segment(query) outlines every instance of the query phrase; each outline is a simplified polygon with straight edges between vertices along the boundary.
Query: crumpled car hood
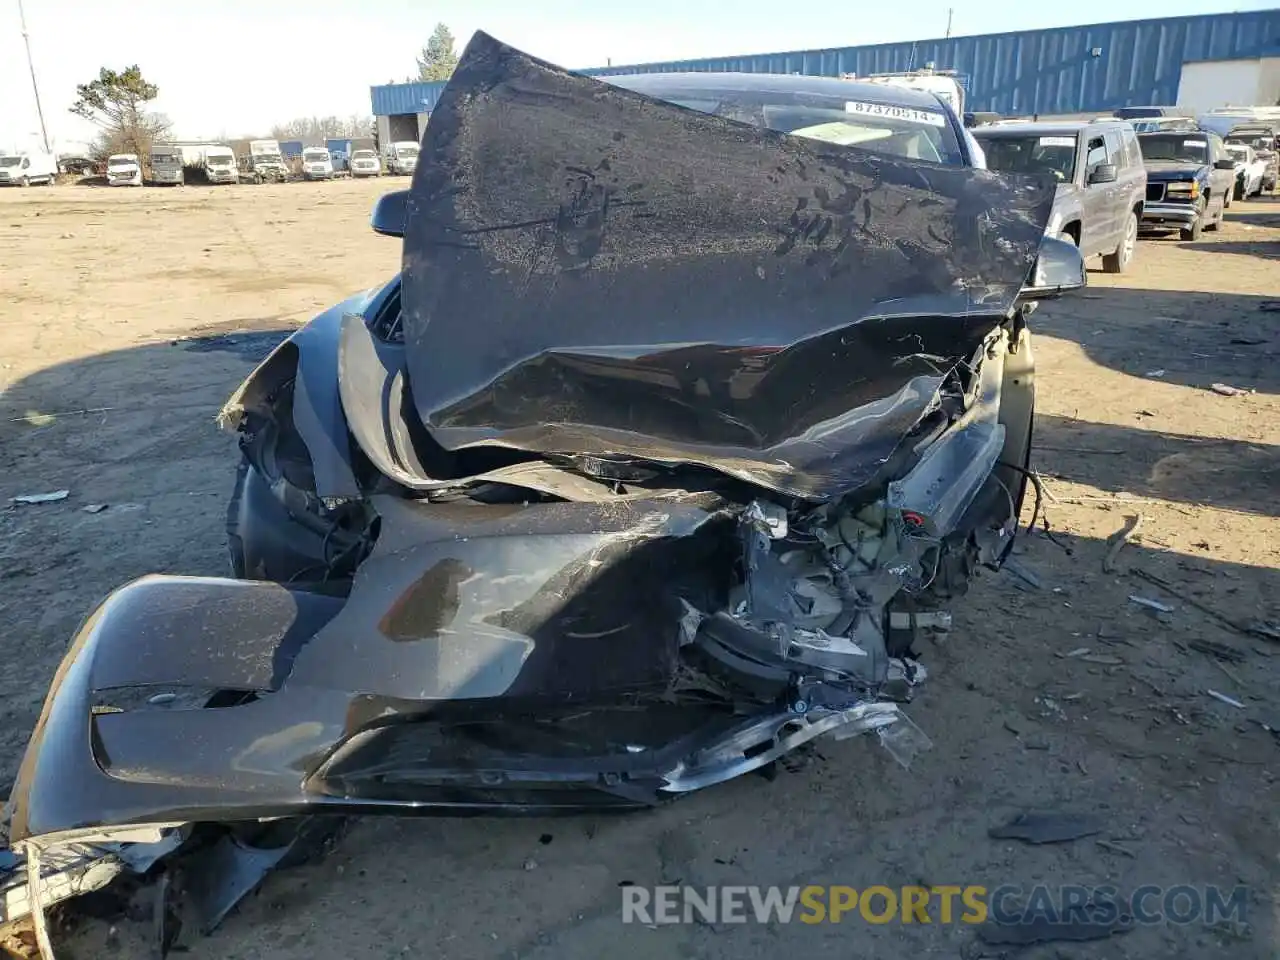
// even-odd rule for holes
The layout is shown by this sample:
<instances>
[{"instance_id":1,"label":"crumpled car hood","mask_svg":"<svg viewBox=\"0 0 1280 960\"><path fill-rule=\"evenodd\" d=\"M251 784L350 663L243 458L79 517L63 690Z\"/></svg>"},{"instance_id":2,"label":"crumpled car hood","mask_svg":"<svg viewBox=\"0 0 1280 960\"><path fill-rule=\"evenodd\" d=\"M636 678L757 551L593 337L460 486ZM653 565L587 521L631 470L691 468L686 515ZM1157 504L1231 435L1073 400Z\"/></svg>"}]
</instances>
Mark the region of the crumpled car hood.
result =
<instances>
[{"instance_id":1,"label":"crumpled car hood","mask_svg":"<svg viewBox=\"0 0 1280 960\"><path fill-rule=\"evenodd\" d=\"M449 451L494 444L540 455L569 454L703 465L762 486L806 497L827 499L867 481L936 400L937 387L956 365L969 362L992 324L1007 313L1033 265L1054 197L1053 182L915 161L801 139L685 109L553 67L477 32L432 114L407 205L402 298L406 364L415 408L432 437Z\"/></svg>"}]
</instances>

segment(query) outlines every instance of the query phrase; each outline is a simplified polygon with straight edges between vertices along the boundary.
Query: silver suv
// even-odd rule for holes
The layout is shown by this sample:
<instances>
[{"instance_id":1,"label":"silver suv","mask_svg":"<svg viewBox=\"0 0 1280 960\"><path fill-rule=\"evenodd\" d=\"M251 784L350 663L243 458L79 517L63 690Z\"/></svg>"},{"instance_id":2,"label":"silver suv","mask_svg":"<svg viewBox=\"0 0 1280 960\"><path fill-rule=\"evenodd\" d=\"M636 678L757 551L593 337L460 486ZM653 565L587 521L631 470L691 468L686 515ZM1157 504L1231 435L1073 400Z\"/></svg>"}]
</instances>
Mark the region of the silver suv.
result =
<instances>
[{"instance_id":1,"label":"silver suv","mask_svg":"<svg viewBox=\"0 0 1280 960\"><path fill-rule=\"evenodd\" d=\"M984 151L988 168L1005 172L1053 174L1058 182L1053 212L1046 233L1075 243L1085 257L1102 255L1104 271L1122 273L1133 260L1146 192L1147 175L1133 126L1127 121L1109 120L1089 122L1042 122L1010 123L976 128L971 131Z\"/></svg>"}]
</instances>

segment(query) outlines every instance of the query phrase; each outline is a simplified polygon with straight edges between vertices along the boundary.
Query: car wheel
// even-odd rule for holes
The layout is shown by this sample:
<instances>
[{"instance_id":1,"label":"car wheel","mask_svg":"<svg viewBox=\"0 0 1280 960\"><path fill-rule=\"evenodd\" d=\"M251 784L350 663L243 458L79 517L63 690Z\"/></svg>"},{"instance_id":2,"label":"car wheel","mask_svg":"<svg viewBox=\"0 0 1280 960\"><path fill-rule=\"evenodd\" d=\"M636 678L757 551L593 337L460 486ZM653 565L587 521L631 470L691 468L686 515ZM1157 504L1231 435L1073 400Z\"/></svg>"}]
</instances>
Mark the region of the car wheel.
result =
<instances>
[{"instance_id":1,"label":"car wheel","mask_svg":"<svg viewBox=\"0 0 1280 960\"><path fill-rule=\"evenodd\" d=\"M19 181L19 187L25 188L30 186L30 181L27 176L23 176Z\"/></svg>"},{"instance_id":2,"label":"car wheel","mask_svg":"<svg viewBox=\"0 0 1280 960\"><path fill-rule=\"evenodd\" d=\"M1204 225L1205 218L1207 211L1205 204L1201 203L1199 207L1195 221L1189 226L1180 229L1180 238L1184 241L1194 241L1200 238Z\"/></svg>"},{"instance_id":3,"label":"car wheel","mask_svg":"<svg viewBox=\"0 0 1280 960\"><path fill-rule=\"evenodd\" d=\"M1128 267L1136 250L1138 230L1138 216L1131 211L1126 218L1123 235L1114 253L1103 256L1103 268L1105 272L1115 274L1123 273Z\"/></svg>"},{"instance_id":4,"label":"car wheel","mask_svg":"<svg viewBox=\"0 0 1280 960\"><path fill-rule=\"evenodd\" d=\"M1217 216L1204 225L1204 231L1218 231L1221 227L1225 219L1225 195L1223 200L1220 204Z\"/></svg>"},{"instance_id":5,"label":"car wheel","mask_svg":"<svg viewBox=\"0 0 1280 960\"><path fill-rule=\"evenodd\" d=\"M1233 189L1231 199L1244 200L1246 197L1246 183L1242 180L1237 180Z\"/></svg>"}]
</instances>

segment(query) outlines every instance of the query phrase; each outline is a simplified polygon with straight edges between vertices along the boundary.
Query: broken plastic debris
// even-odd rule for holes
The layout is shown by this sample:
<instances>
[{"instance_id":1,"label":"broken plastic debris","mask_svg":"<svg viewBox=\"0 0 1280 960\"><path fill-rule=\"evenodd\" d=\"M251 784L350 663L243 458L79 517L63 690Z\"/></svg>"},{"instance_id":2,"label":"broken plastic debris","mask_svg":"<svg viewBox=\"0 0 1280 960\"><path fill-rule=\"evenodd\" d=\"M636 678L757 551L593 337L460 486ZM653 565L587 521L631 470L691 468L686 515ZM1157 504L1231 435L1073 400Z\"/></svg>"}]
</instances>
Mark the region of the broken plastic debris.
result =
<instances>
[{"instance_id":1,"label":"broken plastic debris","mask_svg":"<svg viewBox=\"0 0 1280 960\"><path fill-rule=\"evenodd\" d=\"M1080 657L1083 662L1109 666L1116 666L1123 665L1124 661L1120 658L1112 655L1100 654L1087 654Z\"/></svg>"},{"instance_id":2,"label":"broken plastic debris","mask_svg":"<svg viewBox=\"0 0 1280 960\"><path fill-rule=\"evenodd\" d=\"M1145 376L1149 378L1160 378L1164 376L1166 372L1164 369L1156 369L1145 372Z\"/></svg>"},{"instance_id":3,"label":"broken plastic debris","mask_svg":"<svg viewBox=\"0 0 1280 960\"><path fill-rule=\"evenodd\" d=\"M120 859L86 845L70 845L57 850L41 851L37 868L40 875L38 896L42 908L66 899L102 888L118 876L124 866ZM0 875L0 924L8 924L31 915L30 886L26 857L16 857Z\"/></svg>"},{"instance_id":4,"label":"broken plastic debris","mask_svg":"<svg viewBox=\"0 0 1280 960\"><path fill-rule=\"evenodd\" d=\"M896 723L878 728L877 733L881 744L904 769L909 769L916 758L933 747L931 740L905 713L899 711L899 716Z\"/></svg>"},{"instance_id":5,"label":"broken plastic debris","mask_svg":"<svg viewBox=\"0 0 1280 960\"><path fill-rule=\"evenodd\" d=\"M1073 840L1102 832L1104 825L1100 819L1090 815L1028 812L1020 814L1006 824L990 828L987 835L995 839L1017 839L1033 844L1055 843Z\"/></svg>"},{"instance_id":6,"label":"broken plastic debris","mask_svg":"<svg viewBox=\"0 0 1280 960\"><path fill-rule=\"evenodd\" d=\"M1231 397L1250 394L1252 391L1232 386L1222 383L1213 383L1210 388L1214 392L1220 395Z\"/></svg>"},{"instance_id":7,"label":"broken plastic debris","mask_svg":"<svg viewBox=\"0 0 1280 960\"><path fill-rule=\"evenodd\" d=\"M679 620L680 644L683 646L693 642L702 623L706 618L705 614L681 597L681 603L683 607L683 612Z\"/></svg>"},{"instance_id":8,"label":"broken plastic debris","mask_svg":"<svg viewBox=\"0 0 1280 960\"><path fill-rule=\"evenodd\" d=\"M1002 570L1006 570L1018 578L1032 587L1038 589L1042 588L1042 583L1039 577L1033 572L1025 567L1018 561L1014 558L1010 557L1005 560L1001 567Z\"/></svg>"},{"instance_id":9,"label":"broken plastic debris","mask_svg":"<svg viewBox=\"0 0 1280 960\"><path fill-rule=\"evenodd\" d=\"M1043 909L1043 905L1036 900L1012 917L1006 908L1000 917L989 919L978 927L977 936L986 944L1023 946L1042 942L1065 941L1080 942L1105 939L1127 931L1133 927L1132 912L1124 896L1108 902L1083 904L1063 910L1060 915Z\"/></svg>"},{"instance_id":10,"label":"broken plastic debris","mask_svg":"<svg viewBox=\"0 0 1280 960\"><path fill-rule=\"evenodd\" d=\"M1156 600L1135 595L1130 595L1128 599L1137 604L1159 612L1168 613L1174 612L1175 608Z\"/></svg>"},{"instance_id":11,"label":"broken plastic debris","mask_svg":"<svg viewBox=\"0 0 1280 960\"><path fill-rule=\"evenodd\" d=\"M754 524L771 538L776 540L785 538L788 533L788 522L786 509L779 505L763 501L757 500L749 504L743 515L745 520Z\"/></svg>"},{"instance_id":12,"label":"broken plastic debris","mask_svg":"<svg viewBox=\"0 0 1280 960\"><path fill-rule=\"evenodd\" d=\"M95 503L93 504L89 504L82 507L83 512L95 514L102 512L108 509L108 504L102 503Z\"/></svg>"},{"instance_id":13,"label":"broken plastic debris","mask_svg":"<svg viewBox=\"0 0 1280 960\"><path fill-rule=\"evenodd\" d=\"M39 504L60 501L66 499L69 495L69 489L64 489L47 493L18 495L11 498L11 502L21 504Z\"/></svg>"},{"instance_id":14,"label":"broken plastic debris","mask_svg":"<svg viewBox=\"0 0 1280 960\"><path fill-rule=\"evenodd\" d=\"M891 611L889 617L890 629L899 630L911 629L913 620L916 628L941 632L949 632L952 627L952 614L948 611L924 611L920 612L900 611Z\"/></svg>"},{"instance_id":15,"label":"broken plastic debris","mask_svg":"<svg viewBox=\"0 0 1280 960\"><path fill-rule=\"evenodd\" d=\"M1212 689L1206 689L1206 694L1218 701L1238 709L1246 709L1245 705L1241 702L1233 698Z\"/></svg>"}]
</instances>

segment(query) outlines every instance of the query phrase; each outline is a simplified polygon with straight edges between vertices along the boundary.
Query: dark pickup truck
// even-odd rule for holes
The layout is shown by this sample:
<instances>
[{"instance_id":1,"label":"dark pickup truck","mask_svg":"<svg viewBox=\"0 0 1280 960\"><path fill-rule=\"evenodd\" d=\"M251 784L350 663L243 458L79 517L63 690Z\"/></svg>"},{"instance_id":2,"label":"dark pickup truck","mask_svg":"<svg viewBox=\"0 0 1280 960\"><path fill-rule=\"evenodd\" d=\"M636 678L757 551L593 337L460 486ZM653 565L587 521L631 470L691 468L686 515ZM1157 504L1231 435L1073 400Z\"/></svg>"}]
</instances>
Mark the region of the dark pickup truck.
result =
<instances>
[{"instance_id":1,"label":"dark pickup truck","mask_svg":"<svg viewBox=\"0 0 1280 960\"><path fill-rule=\"evenodd\" d=\"M1195 131L1147 133L1137 135L1147 173L1146 200L1143 208L1142 225L1148 228L1177 228L1183 240L1198 240L1202 230L1217 230L1222 222L1228 197L1234 186L1234 161L1226 152L1221 137L1209 131Z\"/></svg>"}]
</instances>

